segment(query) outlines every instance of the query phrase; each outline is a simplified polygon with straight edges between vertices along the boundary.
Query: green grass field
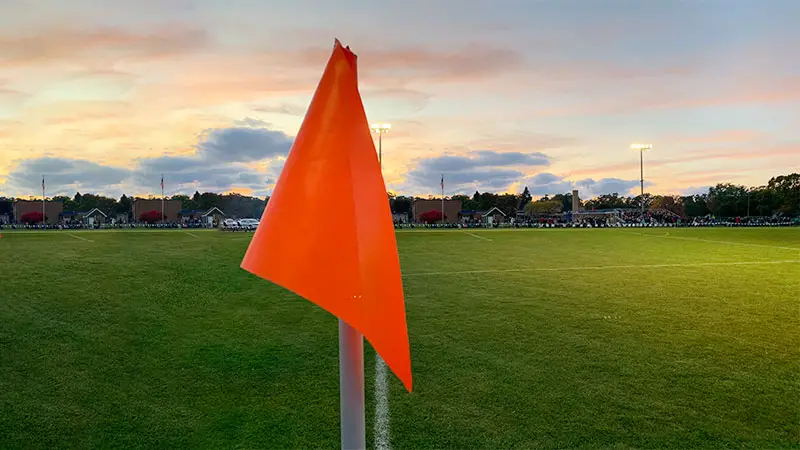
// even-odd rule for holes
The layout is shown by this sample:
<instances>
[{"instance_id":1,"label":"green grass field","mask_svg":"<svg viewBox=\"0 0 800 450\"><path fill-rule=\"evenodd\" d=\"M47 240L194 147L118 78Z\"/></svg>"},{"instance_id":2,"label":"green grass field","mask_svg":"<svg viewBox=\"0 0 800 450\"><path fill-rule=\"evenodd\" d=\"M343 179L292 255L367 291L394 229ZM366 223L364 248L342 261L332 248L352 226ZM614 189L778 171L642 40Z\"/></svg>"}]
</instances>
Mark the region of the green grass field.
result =
<instances>
[{"instance_id":1,"label":"green grass field","mask_svg":"<svg viewBox=\"0 0 800 450\"><path fill-rule=\"evenodd\" d=\"M394 449L453 448L800 448L800 229L789 229L696 229L400 231L398 241L403 269L415 388L409 395L392 375L390 382L391 438ZM0 243L0 448L339 448L337 320L316 306L238 268L250 235L213 231L3 233ZM374 352L366 346L368 442L372 445Z\"/></svg>"}]
</instances>

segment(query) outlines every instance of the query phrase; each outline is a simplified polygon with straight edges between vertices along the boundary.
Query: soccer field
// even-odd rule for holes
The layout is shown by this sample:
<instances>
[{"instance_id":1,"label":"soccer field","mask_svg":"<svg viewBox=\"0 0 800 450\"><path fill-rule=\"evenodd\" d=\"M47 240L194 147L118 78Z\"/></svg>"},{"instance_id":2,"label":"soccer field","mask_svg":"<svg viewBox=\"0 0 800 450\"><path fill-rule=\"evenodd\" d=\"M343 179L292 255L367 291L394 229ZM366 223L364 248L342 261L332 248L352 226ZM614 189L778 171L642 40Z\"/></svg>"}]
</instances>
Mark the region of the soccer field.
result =
<instances>
[{"instance_id":1,"label":"soccer field","mask_svg":"<svg viewBox=\"0 0 800 450\"><path fill-rule=\"evenodd\" d=\"M800 446L800 229L623 229L398 231L414 376L414 392L409 394L391 374L389 395L391 444L394 449L451 448L783 448ZM0 442L1 448L339 448L337 320L316 306L238 268L251 234L196 231L13 232L0 238ZM373 446L374 352L366 345L367 441Z\"/></svg>"}]
</instances>

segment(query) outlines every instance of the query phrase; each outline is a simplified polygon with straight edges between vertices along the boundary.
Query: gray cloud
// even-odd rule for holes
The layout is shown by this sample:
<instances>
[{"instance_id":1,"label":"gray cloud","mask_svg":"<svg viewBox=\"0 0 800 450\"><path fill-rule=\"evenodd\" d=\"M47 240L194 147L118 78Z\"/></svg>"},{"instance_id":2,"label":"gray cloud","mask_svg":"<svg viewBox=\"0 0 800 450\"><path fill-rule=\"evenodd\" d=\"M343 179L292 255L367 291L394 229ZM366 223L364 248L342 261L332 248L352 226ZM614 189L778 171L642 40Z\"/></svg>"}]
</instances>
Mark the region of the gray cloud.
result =
<instances>
[{"instance_id":1,"label":"gray cloud","mask_svg":"<svg viewBox=\"0 0 800 450\"><path fill-rule=\"evenodd\" d=\"M430 171L448 172L469 170L484 167L529 166L545 166L549 164L549 160L547 156L538 152L531 153L511 152L499 152L487 150L473 152L474 156L451 156L447 155L424 159L419 162L417 166L419 170Z\"/></svg>"},{"instance_id":2,"label":"gray cloud","mask_svg":"<svg viewBox=\"0 0 800 450\"><path fill-rule=\"evenodd\" d=\"M253 107L253 111L267 113L274 113L287 115L294 116L298 116L302 117L306 111L304 107L288 104L283 103L279 104L271 104Z\"/></svg>"},{"instance_id":3,"label":"gray cloud","mask_svg":"<svg viewBox=\"0 0 800 450\"><path fill-rule=\"evenodd\" d=\"M131 173L129 169L98 164L90 161L51 157L43 157L35 159L24 160L11 170L6 181L6 187L21 192L40 192L42 176L45 177L47 195L54 195L74 193L75 188L94 191L105 191L118 190L123 183L130 177Z\"/></svg>"},{"instance_id":4,"label":"gray cloud","mask_svg":"<svg viewBox=\"0 0 800 450\"><path fill-rule=\"evenodd\" d=\"M293 139L282 132L270 130L265 122L249 118L236 122L235 127L207 130L200 135L195 154L188 156L168 156L137 159L131 168L116 167L85 160L48 157L23 160L10 173L5 182L5 191L13 195L33 194L40 192L42 174L47 179L47 195L73 194L77 191L117 196L123 193L160 193L160 181L163 173L166 194L190 193L195 190L208 191L225 191L235 187L251 189L256 195L263 196L270 192L281 171ZM266 160L267 164L265 173L249 167L245 163Z\"/></svg>"},{"instance_id":5,"label":"gray cloud","mask_svg":"<svg viewBox=\"0 0 800 450\"><path fill-rule=\"evenodd\" d=\"M579 190L579 194L581 198L586 199L605 194L618 193L622 195L626 195L630 193L631 189L639 185L638 180L626 180L615 178L607 178L596 180L590 178L577 181L573 181L567 180L560 176L551 173L543 172L526 178L522 180L522 185L528 187L530 193L535 196L550 195L570 192L574 189Z\"/></svg>"},{"instance_id":6,"label":"gray cloud","mask_svg":"<svg viewBox=\"0 0 800 450\"><path fill-rule=\"evenodd\" d=\"M548 172L542 172L522 180L522 185L528 188L531 195L537 196L550 195L569 192L574 188L574 184L570 181L564 180L564 178Z\"/></svg>"},{"instance_id":7,"label":"gray cloud","mask_svg":"<svg viewBox=\"0 0 800 450\"><path fill-rule=\"evenodd\" d=\"M699 187L692 187L686 188L680 191L680 194L684 196L704 194L708 193L711 186L701 186Z\"/></svg>"},{"instance_id":8,"label":"gray cloud","mask_svg":"<svg viewBox=\"0 0 800 450\"><path fill-rule=\"evenodd\" d=\"M201 136L200 141L195 147L200 158L224 162L249 162L277 156L284 156L288 153L293 141L291 137L280 131L275 131L265 128L266 122L248 118L238 124L244 125L230 128L206 130Z\"/></svg>"},{"instance_id":9,"label":"gray cloud","mask_svg":"<svg viewBox=\"0 0 800 450\"><path fill-rule=\"evenodd\" d=\"M443 173L445 180L445 193L504 190L510 185L524 178L524 173L515 167L526 167L545 166L549 164L548 156L538 152L525 153L519 152L499 152L488 150L473 151L469 156L458 156L446 155L422 159L417 161L415 167L407 172L405 182L400 186L395 187L400 191L409 191L413 193L437 191Z\"/></svg>"}]
</instances>

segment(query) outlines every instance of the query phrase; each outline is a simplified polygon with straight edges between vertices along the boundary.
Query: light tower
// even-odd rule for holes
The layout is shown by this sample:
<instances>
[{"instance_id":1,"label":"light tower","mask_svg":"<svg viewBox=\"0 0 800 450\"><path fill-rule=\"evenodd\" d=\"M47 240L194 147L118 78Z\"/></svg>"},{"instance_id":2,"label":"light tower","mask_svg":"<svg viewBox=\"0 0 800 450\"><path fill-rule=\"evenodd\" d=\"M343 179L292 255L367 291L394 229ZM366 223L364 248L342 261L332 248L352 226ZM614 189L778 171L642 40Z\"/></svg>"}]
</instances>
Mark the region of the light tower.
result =
<instances>
[{"instance_id":1,"label":"light tower","mask_svg":"<svg viewBox=\"0 0 800 450\"><path fill-rule=\"evenodd\" d=\"M378 151L379 161L382 169L382 135L389 132L391 129L391 124L387 123L377 123L370 126L371 129L378 134Z\"/></svg>"},{"instance_id":2,"label":"light tower","mask_svg":"<svg viewBox=\"0 0 800 450\"><path fill-rule=\"evenodd\" d=\"M643 181L644 183L643 174L643 154L645 150L652 150L652 144L632 144L631 149L640 151L640 172L641 202L641 213L644 217L644 192Z\"/></svg>"}]
</instances>

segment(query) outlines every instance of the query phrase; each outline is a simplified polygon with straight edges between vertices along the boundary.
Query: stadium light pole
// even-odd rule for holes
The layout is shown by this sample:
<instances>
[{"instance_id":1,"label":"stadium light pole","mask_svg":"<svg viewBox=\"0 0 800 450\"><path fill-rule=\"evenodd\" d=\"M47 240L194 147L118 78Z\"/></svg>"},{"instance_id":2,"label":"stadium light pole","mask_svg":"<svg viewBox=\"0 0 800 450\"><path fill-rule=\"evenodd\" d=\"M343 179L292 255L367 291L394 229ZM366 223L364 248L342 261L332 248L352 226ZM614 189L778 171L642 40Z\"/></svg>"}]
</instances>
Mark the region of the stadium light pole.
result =
<instances>
[{"instance_id":1,"label":"stadium light pole","mask_svg":"<svg viewBox=\"0 0 800 450\"><path fill-rule=\"evenodd\" d=\"M369 127L373 130L372 131L378 134L378 152L379 162L382 170L382 135L389 132L391 129L391 124L387 123L376 123L378 124L373 124Z\"/></svg>"},{"instance_id":2,"label":"stadium light pole","mask_svg":"<svg viewBox=\"0 0 800 450\"><path fill-rule=\"evenodd\" d=\"M641 202L641 215L644 216L644 192L643 181L644 183L643 174L643 154L645 150L652 150L652 144L632 144L631 149L640 151L640 172Z\"/></svg>"}]
</instances>

